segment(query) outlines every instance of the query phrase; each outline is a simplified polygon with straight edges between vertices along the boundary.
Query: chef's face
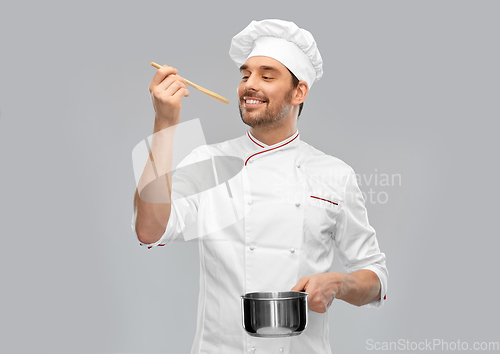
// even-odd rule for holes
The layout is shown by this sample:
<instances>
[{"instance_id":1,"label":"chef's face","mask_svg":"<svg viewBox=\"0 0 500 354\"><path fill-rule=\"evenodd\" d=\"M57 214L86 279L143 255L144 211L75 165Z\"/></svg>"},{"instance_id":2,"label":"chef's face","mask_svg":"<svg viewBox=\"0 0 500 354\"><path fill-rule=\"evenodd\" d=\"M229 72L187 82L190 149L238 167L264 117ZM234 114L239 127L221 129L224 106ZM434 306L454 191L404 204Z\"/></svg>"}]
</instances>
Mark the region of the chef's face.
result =
<instances>
[{"instance_id":1,"label":"chef's face","mask_svg":"<svg viewBox=\"0 0 500 354\"><path fill-rule=\"evenodd\" d=\"M287 117L291 117L292 99L295 90L292 84L292 76L286 67L277 60L263 56L256 56L248 59L240 69L242 75L242 79L238 87L239 105L240 114L244 123L252 127L274 126Z\"/></svg>"}]
</instances>

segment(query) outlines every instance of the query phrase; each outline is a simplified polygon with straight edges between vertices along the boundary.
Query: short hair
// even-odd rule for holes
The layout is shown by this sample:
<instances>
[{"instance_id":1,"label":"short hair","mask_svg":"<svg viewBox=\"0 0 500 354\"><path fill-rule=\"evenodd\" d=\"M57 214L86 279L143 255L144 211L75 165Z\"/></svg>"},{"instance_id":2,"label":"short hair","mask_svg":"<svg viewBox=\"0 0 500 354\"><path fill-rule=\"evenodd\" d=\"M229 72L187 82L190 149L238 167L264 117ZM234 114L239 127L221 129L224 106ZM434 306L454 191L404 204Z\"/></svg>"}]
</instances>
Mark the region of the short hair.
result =
<instances>
[{"instance_id":1,"label":"short hair","mask_svg":"<svg viewBox=\"0 0 500 354\"><path fill-rule=\"evenodd\" d=\"M298 78L288 69L292 77L292 88L294 89L298 86L299 82ZM298 116L299 117L303 108L303 104L305 104L302 102L299 107L299 111Z\"/></svg>"}]
</instances>

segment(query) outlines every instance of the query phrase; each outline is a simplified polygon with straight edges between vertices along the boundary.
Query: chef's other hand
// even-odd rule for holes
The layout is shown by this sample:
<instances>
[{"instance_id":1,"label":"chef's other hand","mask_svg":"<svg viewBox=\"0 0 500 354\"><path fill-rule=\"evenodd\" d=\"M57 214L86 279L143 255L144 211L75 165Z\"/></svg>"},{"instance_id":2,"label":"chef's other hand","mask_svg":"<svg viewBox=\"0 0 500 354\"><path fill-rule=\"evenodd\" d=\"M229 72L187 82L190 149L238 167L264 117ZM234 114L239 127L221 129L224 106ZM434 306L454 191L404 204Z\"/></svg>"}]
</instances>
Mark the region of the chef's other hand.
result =
<instances>
[{"instance_id":1,"label":"chef's other hand","mask_svg":"<svg viewBox=\"0 0 500 354\"><path fill-rule=\"evenodd\" d=\"M150 84L149 88L155 112L155 119L162 124L174 125L178 124L180 120L181 104L181 98L189 96L189 92L185 80L181 77L177 75L178 71L177 69L165 65L158 69Z\"/></svg>"},{"instance_id":2,"label":"chef's other hand","mask_svg":"<svg viewBox=\"0 0 500 354\"><path fill-rule=\"evenodd\" d=\"M300 278L298 282L291 290L294 291L304 291L308 293L308 305L310 310L319 313L325 313L331 305L337 294L340 290L345 274L337 272L332 272L328 273L320 273L313 275Z\"/></svg>"}]
</instances>

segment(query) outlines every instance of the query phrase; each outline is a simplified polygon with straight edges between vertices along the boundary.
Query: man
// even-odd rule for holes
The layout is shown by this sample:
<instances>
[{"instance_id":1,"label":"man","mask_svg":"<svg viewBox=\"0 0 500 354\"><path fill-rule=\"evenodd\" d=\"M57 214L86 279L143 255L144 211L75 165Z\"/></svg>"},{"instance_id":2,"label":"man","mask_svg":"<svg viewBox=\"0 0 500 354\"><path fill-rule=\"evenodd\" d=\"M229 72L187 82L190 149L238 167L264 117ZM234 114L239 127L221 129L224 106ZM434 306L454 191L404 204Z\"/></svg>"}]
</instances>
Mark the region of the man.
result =
<instances>
[{"instance_id":1,"label":"man","mask_svg":"<svg viewBox=\"0 0 500 354\"><path fill-rule=\"evenodd\" d=\"M363 198L351 167L338 159L320 152L301 140L295 123L313 83L322 76L322 60L313 37L308 31L298 28L294 23L278 20L254 21L232 39L230 55L241 70L242 79L238 87L240 117L250 128L246 135L223 143L197 148L176 167L185 166L217 156L238 156L244 163L241 173L231 181L232 199L243 217L226 227L217 224L218 214L222 214L226 190L224 185L193 195L176 196L176 186L185 183L186 179L168 176L167 186L172 203L149 203L135 193L135 230L142 245L149 248L173 241L192 224L204 236L199 238L201 275L197 330L191 353L331 353L328 335L328 309L335 298L358 306L367 305L380 307L385 299L388 273L385 264L385 255L380 252L374 230L369 224ZM246 334L241 324L240 295L255 291L283 291L291 290L309 292L309 320L306 330L298 336L273 339L252 337ZM189 95L185 82L172 67L163 66L155 75L150 85L155 111L155 133L169 132L152 141L151 148L155 164L165 171L171 171L174 128L179 124L182 98ZM328 272L332 263L334 246L347 273ZM193 183L202 183L203 177L198 176Z\"/></svg>"}]
</instances>

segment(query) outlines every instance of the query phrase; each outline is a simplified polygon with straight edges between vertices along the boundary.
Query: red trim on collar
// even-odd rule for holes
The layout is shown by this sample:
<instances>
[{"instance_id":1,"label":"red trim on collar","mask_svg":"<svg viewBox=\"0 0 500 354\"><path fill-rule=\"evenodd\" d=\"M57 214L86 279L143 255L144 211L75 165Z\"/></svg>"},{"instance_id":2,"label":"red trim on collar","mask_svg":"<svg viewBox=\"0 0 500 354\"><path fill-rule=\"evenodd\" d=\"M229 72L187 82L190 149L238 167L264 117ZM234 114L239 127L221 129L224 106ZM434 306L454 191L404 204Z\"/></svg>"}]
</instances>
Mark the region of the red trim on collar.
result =
<instances>
[{"instance_id":1,"label":"red trim on collar","mask_svg":"<svg viewBox=\"0 0 500 354\"><path fill-rule=\"evenodd\" d=\"M253 140L249 133L249 131L247 131L247 134L250 139L251 140L257 145L262 148L264 148L264 146L263 146L255 141L256 140Z\"/></svg>"},{"instance_id":2,"label":"red trim on collar","mask_svg":"<svg viewBox=\"0 0 500 354\"><path fill-rule=\"evenodd\" d=\"M266 152L271 151L275 149L279 148L290 143L294 140L299 136L298 132L297 134L294 138L287 142L279 146L266 150L256 153L247 158L247 160L245 162L245 167L250 158L259 154Z\"/></svg>"}]
</instances>

